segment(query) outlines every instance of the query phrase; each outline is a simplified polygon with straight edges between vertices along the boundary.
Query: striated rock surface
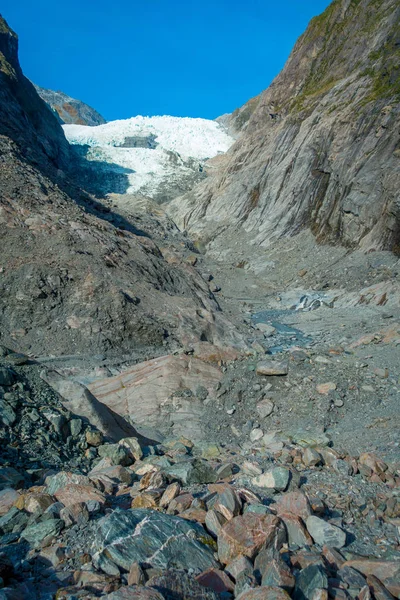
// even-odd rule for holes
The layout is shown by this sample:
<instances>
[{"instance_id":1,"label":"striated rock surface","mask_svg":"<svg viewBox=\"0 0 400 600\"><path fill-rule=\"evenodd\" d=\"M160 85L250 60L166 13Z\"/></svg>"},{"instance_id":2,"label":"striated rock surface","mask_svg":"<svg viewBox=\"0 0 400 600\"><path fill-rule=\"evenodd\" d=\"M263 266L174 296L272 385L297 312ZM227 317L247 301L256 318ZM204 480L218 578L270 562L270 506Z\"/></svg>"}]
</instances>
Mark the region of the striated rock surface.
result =
<instances>
[{"instance_id":1,"label":"striated rock surface","mask_svg":"<svg viewBox=\"0 0 400 600\"><path fill-rule=\"evenodd\" d=\"M352 247L398 249L400 211L398 191L400 183L400 160L399 133L400 115L399 36L400 8L396 0L335 0L322 15L314 18L295 46L284 69L264 93L241 109L239 116L252 113L248 120L243 118L242 134L209 178L190 193L173 201L169 210L178 224L207 243L230 227L242 226L253 237L256 244L267 245L274 239L294 234L309 227L319 241L340 243Z\"/></svg>"},{"instance_id":2,"label":"striated rock surface","mask_svg":"<svg viewBox=\"0 0 400 600\"><path fill-rule=\"evenodd\" d=\"M195 358L186 355L174 356L169 355L153 359L136 365L116 376L93 382L88 387L95 398L121 417L128 417L136 424L159 428L162 431L173 431L174 435L183 434L195 440L204 438L206 433L204 429L204 402L197 392L200 386L206 395L212 395L222 376L220 369Z\"/></svg>"},{"instance_id":3,"label":"striated rock surface","mask_svg":"<svg viewBox=\"0 0 400 600\"><path fill-rule=\"evenodd\" d=\"M60 91L55 91L47 89L34 85L35 88L40 97L48 104L57 117L60 123L65 124L74 124L91 126L95 126L105 124L106 120L94 109L82 101L75 99Z\"/></svg>"}]
</instances>

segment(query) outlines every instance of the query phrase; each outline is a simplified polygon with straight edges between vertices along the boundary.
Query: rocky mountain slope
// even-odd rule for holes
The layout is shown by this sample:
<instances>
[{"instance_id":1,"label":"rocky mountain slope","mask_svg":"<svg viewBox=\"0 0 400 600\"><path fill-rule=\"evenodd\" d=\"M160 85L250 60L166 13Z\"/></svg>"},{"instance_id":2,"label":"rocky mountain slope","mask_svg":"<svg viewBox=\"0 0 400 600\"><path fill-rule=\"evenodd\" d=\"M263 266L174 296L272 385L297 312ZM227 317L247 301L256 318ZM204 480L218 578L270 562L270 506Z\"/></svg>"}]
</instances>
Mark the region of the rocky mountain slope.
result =
<instances>
[{"instance_id":1,"label":"rocky mountain slope","mask_svg":"<svg viewBox=\"0 0 400 600\"><path fill-rule=\"evenodd\" d=\"M95 179L99 188L105 193L109 192L119 174L125 173L126 185L120 184L119 193L141 194L160 202L168 201L190 189L199 181L205 178L205 161L226 151L233 144L233 139L214 121L202 119L163 116L147 117L138 116L130 119L114 121L95 128L72 125L64 125L64 131L67 138L80 155L86 159L86 165L93 168L88 170L84 181L88 185Z\"/></svg>"},{"instance_id":2,"label":"rocky mountain slope","mask_svg":"<svg viewBox=\"0 0 400 600\"><path fill-rule=\"evenodd\" d=\"M93 126L105 124L106 120L94 109L85 103L79 100L73 98L60 91L55 91L47 89L34 85L35 88L40 97L48 104L58 117L60 123L78 124L82 125Z\"/></svg>"},{"instance_id":3,"label":"rocky mountain slope","mask_svg":"<svg viewBox=\"0 0 400 600\"><path fill-rule=\"evenodd\" d=\"M132 352L148 345L164 348L166 344L186 343L200 339L220 343L229 329L206 282L194 268L193 247L167 217L157 216L149 210L125 217L96 201L72 182L70 150L59 123L22 72L18 62L16 36L2 19L0 25L0 147L0 226L2 241L0 292L0 325L3 342L18 343L19 349L39 354L73 354L86 352L92 355L104 351Z\"/></svg>"},{"instance_id":4,"label":"rocky mountain slope","mask_svg":"<svg viewBox=\"0 0 400 600\"><path fill-rule=\"evenodd\" d=\"M397 0L335 0L322 15L315 17L296 44L284 69L264 93L241 109L237 127L244 127L242 135L220 163L214 174L192 192L172 202L171 213L179 225L206 241L230 227L242 226L250 234L256 244L267 245L274 239L295 234L303 228L310 228L319 242L340 243L351 247L399 249L399 217L400 155L399 138L400 112L399 38L400 8Z\"/></svg>"}]
</instances>

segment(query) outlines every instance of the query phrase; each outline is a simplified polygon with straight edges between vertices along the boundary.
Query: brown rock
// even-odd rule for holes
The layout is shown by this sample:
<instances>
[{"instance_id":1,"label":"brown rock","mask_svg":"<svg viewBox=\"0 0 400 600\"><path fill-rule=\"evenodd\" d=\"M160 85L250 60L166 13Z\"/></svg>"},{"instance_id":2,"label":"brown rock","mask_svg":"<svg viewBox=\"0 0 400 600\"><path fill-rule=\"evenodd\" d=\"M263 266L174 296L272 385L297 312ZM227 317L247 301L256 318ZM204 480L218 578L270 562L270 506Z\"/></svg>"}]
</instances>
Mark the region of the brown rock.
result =
<instances>
[{"instance_id":1,"label":"brown rock","mask_svg":"<svg viewBox=\"0 0 400 600\"><path fill-rule=\"evenodd\" d=\"M400 578L400 561L388 561L377 559L353 559L345 562L343 566L349 566L359 571L366 576L374 576L384 583L386 579L396 578L396 577Z\"/></svg>"},{"instance_id":2,"label":"brown rock","mask_svg":"<svg viewBox=\"0 0 400 600\"><path fill-rule=\"evenodd\" d=\"M207 512L204 510L200 508L190 507L190 508L186 510L179 514L180 517L185 519L188 520L197 522L203 524L205 523Z\"/></svg>"},{"instance_id":3,"label":"brown rock","mask_svg":"<svg viewBox=\"0 0 400 600\"><path fill-rule=\"evenodd\" d=\"M309 501L306 495L300 491L293 491L279 496L271 507L271 508L275 509L278 515L282 513L291 513L303 519L304 520L311 515L311 509Z\"/></svg>"},{"instance_id":4,"label":"brown rock","mask_svg":"<svg viewBox=\"0 0 400 600\"><path fill-rule=\"evenodd\" d=\"M316 466L322 463L322 458L320 454L314 449L310 447L307 447L304 451L303 453L302 460L305 466Z\"/></svg>"},{"instance_id":5,"label":"brown rock","mask_svg":"<svg viewBox=\"0 0 400 600\"><path fill-rule=\"evenodd\" d=\"M19 498L19 493L15 490L11 488L7 488L0 491L0 517L7 513L18 500Z\"/></svg>"},{"instance_id":6,"label":"brown rock","mask_svg":"<svg viewBox=\"0 0 400 600\"><path fill-rule=\"evenodd\" d=\"M328 565L331 569L338 570L344 565L346 561L340 552L336 549L328 547L325 544L322 548L322 555L325 559Z\"/></svg>"},{"instance_id":7,"label":"brown rock","mask_svg":"<svg viewBox=\"0 0 400 600\"><path fill-rule=\"evenodd\" d=\"M88 429L85 434L86 441L89 446L97 447L103 444L103 435L101 431L96 430Z\"/></svg>"},{"instance_id":8,"label":"brown rock","mask_svg":"<svg viewBox=\"0 0 400 600\"><path fill-rule=\"evenodd\" d=\"M374 472L378 474L384 473L388 469L388 465L374 454L372 453L362 453L359 458L359 464L365 466L369 468Z\"/></svg>"},{"instance_id":9,"label":"brown rock","mask_svg":"<svg viewBox=\"0 0 400 600\"><path fill-rule=\"evenodd\" d=\"M318 393L322 395L326 395L330 393L331 391L335 391L337 389L337 385L333 382L329 382L317 385L316 389Z\"/></svg>"},{"instance_id":10,"label":"brown rock","mask_svg":"<svg viewBox=\"0 0 400 600\"><path fill-rule=\"evenodd\" d=\"M75 524L83 525L89 521L89 513L85 503L83 502L79 502L65 507L60 511L60 518L64 521L66 526L69 527Z\"/></svg>"},{"instance_id":11,"label":"brown rock","mask_svg":"<svg viewBox=\"0 0 400 600\"><path fill-rule=\"evenodd\" d=\"M156 590L150 587L145 587L141 585L136 586L125 586L121 587L117 590L105 596L103 596L103 600L164 600L164 596Z\"/></svg>"},{"instance_id":12,"label":"brown rock","mask_svg":"<svg viewBox=\"0 0 400 600\"><path fill-rule=\"evenodd\" d=\"M42 515L48 507L55 502L53 497L48 494L41 492L35 492L31 493L29 492L26 494L22 494L15 506L21 510L23 509L30 513L40 512Z\"/></svg>"},{"instance_id":13,"label":"brown rock","mask_svg":"<svg viewBox=\"0 0 400 600\"><path fill-rule=\"evenodd\" d=\"M156 498L152 495L148 493L143 493L138 495L133 499L131 504L131 508L153 508L153 509L157 508L157 503Z\"/></svg>"},{"instance_id":14,"label":"brown rock","mask_svg":"<svg viewBox=\"0 0 400 600\"><path fill-rule=\"evenodd\" d=\"M243 515L235 517L229 521L222 527L218 536L218 553L220 561L224 564L230 563L233 559L241 555L246 556L251 559L255 557L258 552L264 546L272 545L275 540L280 522L278 518L270 514L264 515L258 515L254 513L247 513Z\"/></svg>"},{"instance_id":15,"label":"brown rock","mask_svg":"<svg viewBox=\"0 0 400 600\"><path fill-rule=\"evenodd\" d=\"M106 500L105 495L91 485L69 484L68 486L58 489L54 494L57 500L66 506L70 506L79 502L97 501L104 506Z\"/></svg>"},{"instance_id":16,"label":"brown rock","mask_svg":"<svg viewBox=\"0 0 400 600\"><path fill-rule=\"evenodd\" d=\"M281 588L290 593L294 589L295 583L295 578L292 574L290 569L283 560L272 559L267 565L266 568L262 574L262 585L265 586Z\"/></svg>"},{"instance_id":17,"label":"brown rock","mask_svg":"<svg viewBox=\"0 0 400 600\"><path fill-rule=\"evenodd\" d=\"M172 482L166 489L161 498L159 503L160 507L165 508L169 506L170 502L178 496L180 492L181 488L180 484L177 482Z\"/></svg>"},{"instance_id":18,"label":"brown rock","mask_svg":"<svg viewBox=\"0 0 400 600\"><path fill-rule=\"evenodd\" d=\"M134 562L131 567L129 571L128 578L128 584L129 586L136 585L144 585L145 583L145 576L143 571L140 565L136 562Z\"/></svg>"},{"instance_id":19,"label":"brown rock","mask_svg":"<svg viewBox=\"0 0 400 600\"><path fill-rule=\"evenodd\" d=\"M211 568L199 574L196 578L199 584L207 588L209 588L218 593L227 592L233 592L234 588L234 585L232 581L225 572L215 568Z\"/></svg>"},{"instance_id":20,"label":"brown rock","mask_svg":"<svg viewBox=\"0 0 400 600\"><path fill-rule=\"evenodd\" d=\"M239 556L228 564L225 568L225 572L236 581L240 574L246 572L253 573L253 566L251 562L248 558L243 556Z\"/></svg>"},{"instance_id":21,"label":"brown rock","mask_svg":"<svg viewBox=\"0 0 400 600\"><path fill-rule=\"evenodd\" d=\"M187 494L182 494L173 499L169 505L167 512L170 514L177 514L189 509L194 499L192 494L186 493Z\"/></svg>"}]
</instances>

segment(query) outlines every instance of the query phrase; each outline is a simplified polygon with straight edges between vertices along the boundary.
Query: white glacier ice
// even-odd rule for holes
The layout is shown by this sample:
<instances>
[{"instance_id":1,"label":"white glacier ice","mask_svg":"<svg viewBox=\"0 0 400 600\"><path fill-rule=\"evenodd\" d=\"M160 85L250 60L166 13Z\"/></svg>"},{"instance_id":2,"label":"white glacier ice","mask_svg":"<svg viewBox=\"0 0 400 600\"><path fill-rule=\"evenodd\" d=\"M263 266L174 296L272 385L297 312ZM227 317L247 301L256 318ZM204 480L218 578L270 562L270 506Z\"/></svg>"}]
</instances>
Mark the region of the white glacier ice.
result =
<instances>
[{"instance_id":1,"label":"white glacier ice","mask_svg":"<svg viewBox=\"0 0 400 600\"><path fill-rule=\"evenodd\" d=\"M93 127L73 124L63 126L66 137L71 144L90 146L85 158L104 165L104 169L112 171L117 166L126 169L129 186L126 193L140 193L154 198L172 182L176 188L186 192L185 187L195 181L204 161L228 150L234 141L216 121L198 118L184 118L168 116L159 116L149 117L137 116L129 119L113 121L103 125ZM128 147L137 143L150 147Z\"/></svg>"}]
</instances>

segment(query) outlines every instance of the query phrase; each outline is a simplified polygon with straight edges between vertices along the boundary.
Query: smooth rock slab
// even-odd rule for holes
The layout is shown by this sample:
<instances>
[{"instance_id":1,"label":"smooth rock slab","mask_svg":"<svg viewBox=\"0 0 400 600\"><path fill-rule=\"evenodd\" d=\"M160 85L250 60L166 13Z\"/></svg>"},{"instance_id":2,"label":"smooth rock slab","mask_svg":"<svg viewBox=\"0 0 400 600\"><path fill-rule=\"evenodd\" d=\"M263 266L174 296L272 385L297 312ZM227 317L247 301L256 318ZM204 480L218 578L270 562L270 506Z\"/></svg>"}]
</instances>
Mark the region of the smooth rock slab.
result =
<instances>
[{"instance_id":1,"label":"smooth rock slab","mask_svg":"<svg viewBox=\"0 0 400 600\"><path fill-rule=\"evenodd\" d=\"M346 545L346 533L341 529L315 516L309 516L306 521L307 530L315 542L321 546L326 545L335 548L341 548Z\"/></svg>"},{"instance_id":2,"label":"smooth rock slab","mask_svg":"<svg viewBox=\"0 0 400 600\"><path fill-rule=\"evenodd\" d=\"M149 563L152 567L205 570L218 565L213 556L213 547L215 543L202 526L174 516L146 509L126 510L118 509L98 521L98 528L94 545L96 550L103 553L117 565L128 571L134 562L143 563Z\"/></svg>"},{"instance_id":3,"label":"smooth rock slab","mask_svg":"<svg viewBox=\"0 0 400 600\"><path fill-rule=\"evenodd\" d=\"M6 488L0 491L0 517L6 514L11 508L18 499L19 495L17 491L11 488Z\"/></svg>"},{"instance_id":4,"label":"smooth rock slab","mask_svg":"<svg viewBox=\"0 0 400 600\"><path fill-rule=\"evenodd\" d=\"M219 532L218 539L218 552L219 558L222 563L227 564L239 556L245 556L252 560L263 546L267 546L273 543L277 533L280 520L273 515L262 515L251 513L245 513L244 515L236 517L226 523Z\"/></svg>"}]
</instances>

